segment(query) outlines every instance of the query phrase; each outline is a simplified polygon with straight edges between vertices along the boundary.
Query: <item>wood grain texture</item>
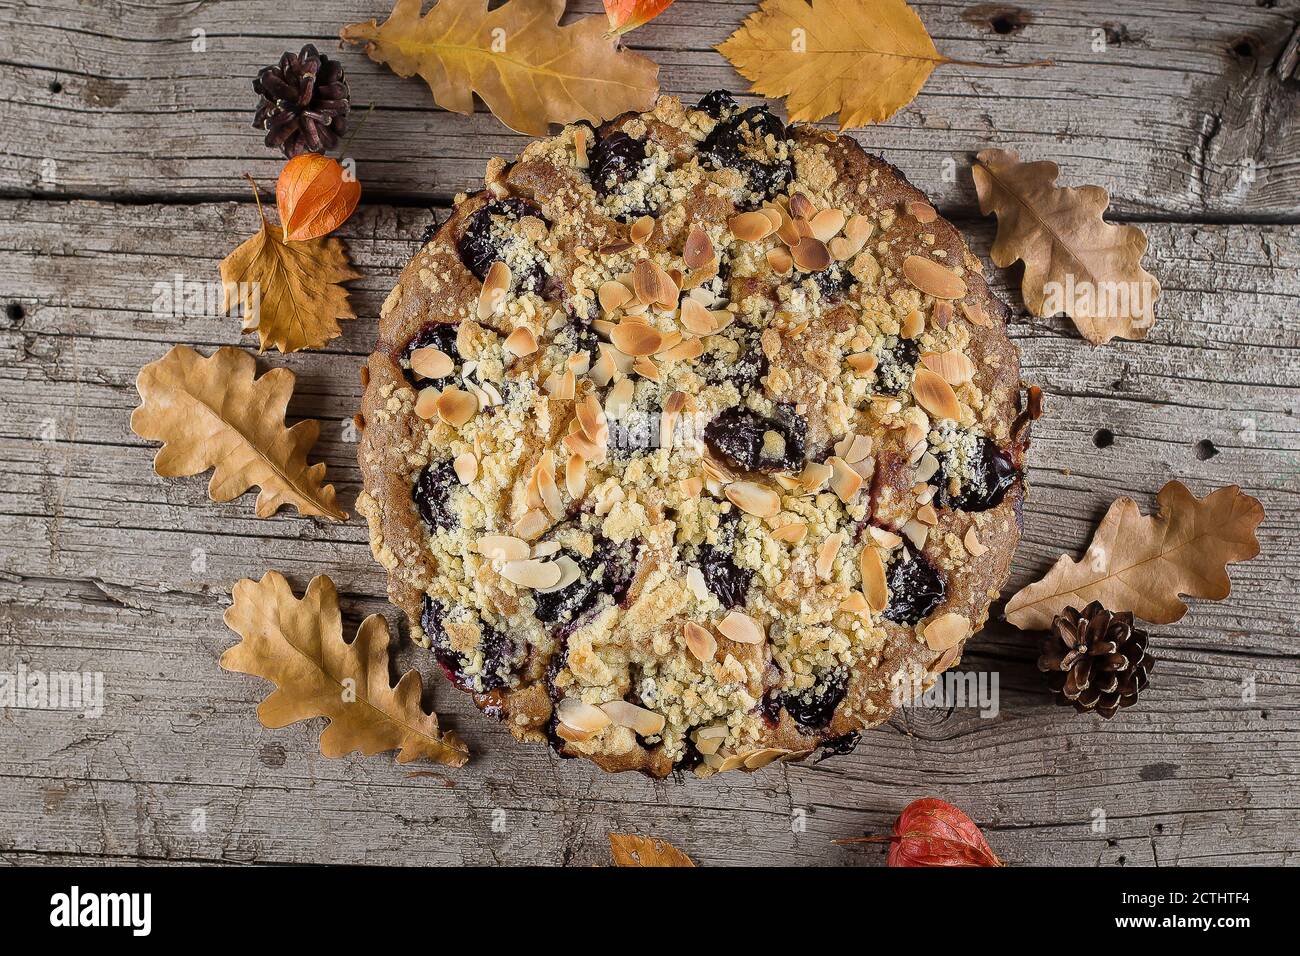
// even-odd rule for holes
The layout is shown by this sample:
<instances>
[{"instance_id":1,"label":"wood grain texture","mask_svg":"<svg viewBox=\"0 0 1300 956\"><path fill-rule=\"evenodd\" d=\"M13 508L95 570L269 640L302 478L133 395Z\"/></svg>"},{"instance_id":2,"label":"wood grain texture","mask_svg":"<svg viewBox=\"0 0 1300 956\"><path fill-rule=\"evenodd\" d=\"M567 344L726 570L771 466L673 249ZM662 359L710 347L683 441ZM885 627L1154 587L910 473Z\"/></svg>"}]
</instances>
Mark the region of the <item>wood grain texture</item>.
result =
<instances>
[{"instance_id":1,"label":"wood grain texture","mask_svg":"<svg viewBox=\"0 0 1300 956\"><path fill-rule=\"evenodd\" d=\"M882 849L834 847L834 838L886 831L904 804L925 793L956 801L984 826L995 849L1008 863L1161 864L1293 862L1300 763L1297 548L1300 514L1300 432L1295 417L1300 378L1300 236L1292 226L1151 224L1151 267L1167 287L1150 340L1091 348L1062 320L1016 322L1026 377L1045 387L1049 414L1036 427L1026 532L1011 586L1026 583L1064 549L1078 552L1111 498L1127 492L1147 507L1163 481L1179 477L1199 492L1234 481L1264 501L1261 557L1231 570L1235 593L1220 605L1198 602L1179 624L1158 631L1155 681L1140 705L1108 724L1082 720L1048 702L1027 636L996 625L974 644L961 670L998 674L1001 707L993 718L965 708L909 708L869 735L853 756L701 781L608 777L582 761L562 761L487 722L408 648L402 659L429 676L430 698L476 753L464 770L397 765L389 758L325 760L316 752L317 721L271 732L257 725L253 709L269 685L218 669L219 654L236 639L220 622L234 580L276 567L300 589L318 572L338 582L348 629L376 610L396 621L361 525L253 516L251 495L220 506L207 501L203 478L163 481L149 467L154 449L129 432L136 371L175 343L254 346L226 316L159 314L155 283L215 279L218 259L257 225L251 204L144 205L14 199L0 203L0 360L0 667L104 672L106 711L97 720L44 710L0 710L0 858L12 862L276 862L603 863L609 829L655 833L704 863L882 863ZM261 366L289 365L300 378L289 416L323 419L320 453L346 507L360 486L346 423L359 398L358 368L371 343L378 306L433 214L417 209L367 206L342 231L365 278L353 284L360 319L324 352L263 356ZM964 223L977 252L986 254L993 226L982 219ZM997 275L998 291L1018 304L1014 276ZM1106 449L1093 443L1101 427L1115 435ZM1201 461L1197 443L1209 440L1218 453Z\"/></svg>"},{"instance_id":2,"label":"wood grain texture","mask_svg":"<svg viewBox=\"0 0 1300 956\"><path fill-rule=\"evenodd\" d=\"M952 175L975 150L995 145L1059 162L1066 182L1106 186L1123 216L1207 220L1300 217L1300 85L1291 73L1298 0L1185 0L1152 5L1044 0L1030 5L919 2L914 4L944 55L993 64L1051 59L1053 67L1008 71L985 66L945 66L937 71L915 101L886 124L855 134L872 151L882 151L949 211L975 211L968 177ZM280 167L249 124L257 100L249 85L258 68L308 40L334 52L339 26L387 14L386 0L338 0L268 4L254 0L92 4L77 0L0 0L0 18L9 26L0 38L0 121L6 148L0 171L0 193L113 198L244 199L243 171L270 182ZM442 203L480 181L488 157L515 155L526 141L481 111L468 118L437 109L422 82L398 78L354 49L340 54L350 77L358 131L349 145L369 202ZM744 83L714 49L754 7L750 0L689 0L630 36L627 43L661 63L661 89L693 100L713 88L744 89ZM597 0L580 0L574 11L599 12Z\"/></svg>"}]
</instances>

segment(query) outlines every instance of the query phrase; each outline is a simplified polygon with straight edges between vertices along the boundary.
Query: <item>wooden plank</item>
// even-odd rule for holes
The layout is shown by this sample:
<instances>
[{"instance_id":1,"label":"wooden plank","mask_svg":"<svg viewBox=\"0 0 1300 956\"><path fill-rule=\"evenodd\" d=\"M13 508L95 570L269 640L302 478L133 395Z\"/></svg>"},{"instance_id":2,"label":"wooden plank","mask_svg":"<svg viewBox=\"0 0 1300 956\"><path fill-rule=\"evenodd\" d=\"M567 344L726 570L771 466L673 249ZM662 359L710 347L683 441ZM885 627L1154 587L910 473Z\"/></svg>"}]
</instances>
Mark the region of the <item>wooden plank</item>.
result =
<instances>
[{"instance_id":1,"label":"wooden plank","mask_svg":"<svg viewBox=\"0 0 1300 956\"><path fill-rule=\"evenodd\" d=\"M11 226L0 239L0 632L0 668L103 671L107 702L99 719L34 709L0 711L0 859L22 863L71 861L599 863L609 829L656 833L708 863L881 863L882 849L834 847L832 839L887 831L897 810L922 792L953 799L987 827L991 842L1008 862L1088 865L1295 862L1284 838L1299 823L1300 711L1294 635L1300 607L1295 568L1300 517L1300 431L1294 422L1300 377L1300 237L1288 227L1150 225L1152 269L1167 288L1150 342L1087 346L1061 321L1020 320L1013 328L1029 379L1044 385L1050 414L1036 428L1031 507L1012 583L1026 582L1062 550L1079 550L1110 499L1127 492L1147 506L1163 480L1179 476L1200 492L1235 480L1266 504L1262 556L1233 570L1234 596L1219 604L1198 602L1184 621L1158 630L1156 680L1142 704L1109 724L1089 723L1050 705L1034 668L1034 641L1003 625L988 629L962 667L999 675L1000 713L913 707L869 734L853 756L701 781L614 777L516 742L478 714L408 648L402 660L427 672L430 700L476 751L468 768L398 767L388 758L325 760L316 753L317 722L268 732L253 717L266 683L220 671L216 659L235 639L220 621L234 579L278 567L301 589L314 573L329 573L340 586L348 628L375 610L396 622L358 520L341 526L289 516L257 520L248 497L220 506L206 500L203 478L164 481L151 473L152 449L128 431L135 372L174 343L249 345L228 317L157 315L154 282L215 277L216 261L255 226L250 205L141 206L9 200L0 213ZM327 421L319 451L349 505L359 480L342 424L358 402L357 373L379 304L431 215L420 210L367 207L345 229L364 279L355 283L359 320L328 351L263 358L301 376L291 412ZM990 224L968 223L976 251L987 252ZM1116 441L1098 450L1092 436L1105 426ZM1218 453L1201 461L1196 444L1207 438Z\"/></svg>"},{"instance_id":2,"label":"wooden plank","mask_svg":"<svg viewBox=\"0 0 1300 956\"><path fill-rule=\"evenodd\" d=\"M915 4L944 54L994 64L1051 58L1054 67L1011 71L977 66L947 66L938 70L915 101L889 122L854 134L899 167L949 212L971 214L976 206L965 167L973 151L986 146L1014 147L1028 157L1058 160L1071 183L1095 183L1111 189L1118 215L1225 220L1296 218L1300 213L1300 84L1282 72L1300 8L1296 1L1202 0L1152 5L1045 0L1029 9L1003 4ZM85 4L77 0L53 0L38 7L15 0L0 0L0 16L11 26L0 38L0 118L7 148L0 169L0 193L127 198L245 199L244 171L271 183L280 164L249 125L256 100L248 85L259 67L309 40L333 50L339 26L388 13L382 0L321 0L307 19L295 5L233 0L219 4ZM435 108L423 83L398 78L354 49L343 54L359 115L375 103L349 147L369 200L444 205L456 192L477 188L488 157L515 154L526 141L483 112L465 118ZM677 5L628 39L662 64L661 88L691 100L714 88L744 89L744 83L714 49L754 7L750 0L698 0ZM204 52L191 50L195 30L204 31ZM575 10L599 11L597 0L581 0Z\"/></svg>"}]
</instances>

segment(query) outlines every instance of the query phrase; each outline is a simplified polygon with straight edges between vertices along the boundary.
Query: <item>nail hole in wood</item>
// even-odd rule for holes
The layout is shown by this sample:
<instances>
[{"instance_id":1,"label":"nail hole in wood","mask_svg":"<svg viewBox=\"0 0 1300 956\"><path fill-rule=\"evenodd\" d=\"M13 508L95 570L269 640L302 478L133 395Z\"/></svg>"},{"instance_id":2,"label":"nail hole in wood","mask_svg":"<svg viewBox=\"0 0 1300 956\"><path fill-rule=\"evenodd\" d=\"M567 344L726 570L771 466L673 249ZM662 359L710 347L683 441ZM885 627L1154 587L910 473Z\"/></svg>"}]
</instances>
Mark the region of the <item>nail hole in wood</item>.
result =
<instances>
[{"instance_id":1,"label":"nail hole in wood","mask_svg":"<svg viewBox=\"0 0 1300 956\"><path fill-rule=\"evenodd\" d=\"M7 306L6 311L7 317L12 321L19 321L24 318L25 312L22 306L17 303L12 303Z\"/></svg>"},{"instance_id":2,"label":"nail hole in wood","mask_svg":"<svg viewBox=\"0 0 1300 956\"><path fill-rule=\"evenodd\" d=\"M62 92L63 86L61 82L53 79L48 85L48 88L51 93L57 94Z\"/></svg>"},{"instance_id":3,"label":"nail hole in wood","mask_svg":"<svg viewBox=\"0 0 1300 956\"><path fill-rule=\"evenodd\" d=\"M1195 453L1198 459L1204 461L1216 456L1219 452L1213 442L1208 439L1202 439L1195 445Z\"/></svg>"},{"instance_id":4,"label":"nail hole in wood","mask_svg":"<svg viewBox=\"0 0 1300 956\"><path fill-rule=\"evenodd\" d=\"M1096 431L1093 437L1094 445L1098 448L1105 448L1113 445L1115 438L1114 432L1107 428L1101 428Z\"/></svg>"},{"instance_id":5,"label":"nail hole in wood","mask_svg":"<svg viewBox=\"0 0 1300 956\"><path fill-rule=\"evenodd\" d=\"M1230 49L1233 55L1241 59L1252 59L1256 54L1256 47L1255 40L1250 37L1241 37L1234 42Z\"/></svg>"}]
</instances>

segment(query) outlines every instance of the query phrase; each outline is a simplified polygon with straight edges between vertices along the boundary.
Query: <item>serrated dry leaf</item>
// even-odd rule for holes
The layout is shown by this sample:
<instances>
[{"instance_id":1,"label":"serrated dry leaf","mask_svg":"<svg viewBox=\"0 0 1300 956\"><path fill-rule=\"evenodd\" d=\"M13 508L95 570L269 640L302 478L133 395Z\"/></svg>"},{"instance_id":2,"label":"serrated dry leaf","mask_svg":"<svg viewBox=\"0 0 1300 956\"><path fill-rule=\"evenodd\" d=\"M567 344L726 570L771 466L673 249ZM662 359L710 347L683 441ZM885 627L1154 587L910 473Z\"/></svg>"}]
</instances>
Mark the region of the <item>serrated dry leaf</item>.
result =
<instances>
[{"instance_id":1,"label":"serrated dry leaf","mask_svg":"<svg viewBox=\"0 0 1300 956\"><path fill-rule=\"evenodd\" d=\"M752 91L770 97L785 97L790 120L815 122L838 111L840 129L884 121L913 99L936 67L952 61L938 52L920 19L904 0L804 0L765 0L734 34L716 48L752 83Z\"/></svg>"},{"instance_id":2,"label":"serrated dry leaf","mask_svg":"<svg viewBox=\"0 0 1300 956\"><path fill-rule=\"evenodd\" d=\"M337 320L357 318L348 301L348 291L337 283L361 277L350 265L345 244L337 238L317 238L285 242L282 228L268 224L258 195L257 206L262 228L221 261L220 272L223 285L223 310L231 311L231 292L236 290L244 317L244 331L257 331L262 352L271 346L285 353L307 348L319 348L342 333Z\"/></svg>"},{"instance_id":3,"label":"serrated dry leaf","mask_svg":"<svg viewBox=\"0 0 1300 956\"><path fill-rule=\"evenodd\" d=\"M1026 305L1035 315L1046 316L1066 312L1087 340L1099 345L1115 338L1144 339L1154 322L1154 301L1161 293L1160 283L1140 266L1147 247L1146 237L1137 226L1109 224L1102 217L1110 202L1107 191L1098 186L1057 187L1058 166L1051 162L1022 163L1015 152L992 149L978 153L972 172L983 215L997 214L998 230L990 255L995 264L1004 269L1019 259L1025 262L1022 293Z\"/></svg>"},{"instance_id":4,"label":"serrated dry leaf","mask_svg":"<svg viewBox=\"0 0 1300 956\"><path fill-rule=\"evenodd\" d=\"M1178 621L1188 609L1178 595L1221 600L1231 592L1226 564L1252 559L1260 551L1255 531L1265 516L1261 503L1235 486L1223 487L1198 500L1181 482L1171 481L1157 495L1159 514L1144 517L1132 498L1117 498L1103 518L1082 561L1075 562L1063 554L1044 578L1013 595L1004 610L1007 621L1025 630L1046 630L1056 614L1071 605L1079 610L1095 599L1114 612L1130 611L1136 616L1158 625Z\"/></svg>"},{"instance_id":5,"label":"serrated dry leaf","mask_svg":"<svg viewBox=\"0 0 1300 956\"><path fill-rule=\"evenodd\" d=\"M281 506L292 505L302 514L344 520L348 516L336 505L333 485L322 485L326 464L307 465L306 457L319 435L319 422L309 419L286 429L284 419L296 376L287 369L272 369L257 379L255 358L235 348L223 347L207 359L192 349L179 345L140 371L136 385L143 401L130 417L133 431L145 439L164 442L154 461L155 472L165 477L190 476L214 468L208 493L215 502L233 501L255 484L261 487L255 508L259 517L271 517Z\"/></svg>"},{"instance_id":6,"label":"serrated dry leaf","mask_svg":"<svg viewBox=\"0 0 1300 956\"><path fill-rule=\"evenodd\" d=\"M454 733L440 731L437 716L422 709L420 673L408 670L393 687L389 681L389 631L383 615L371 615L362 622L352 643L344 643L336 587L326 575L312 579L302 600L296 599L285 577L271 570L259 581L244 579L235 584L232 606L225 612L224 622L243 639L223 653L220 663L224 669L270 679L278 688L258 706L258 717L264 726L275 729L309 718L324 717L330 719L319 740L322 755L335 758L356 751L368 755L395 749L401 764L424 757L458 767L468 761L468 749Z\"/></svg>"},{"instance_id":7,"label":"serrated dry leaf","mask_svg":"<svg viewBox=\"0 0 1300 956\"><path fill-rule=\"evenodd\" d=\"M609 839L614 865L621 867L695 867L694 862L683 852L662 840L630 834L609 833Z\"/></svg>"},{"instance_id":8,"label":"serrated dry leaf","mask_svg":"<svg viewBox=\"0 0 1300 956\"><path fill-rule=\"evenodd\" d=\"M397 0L389 19L382 26L373 20L344 27L340 35L344 42L364 44L368 55L403 77L418 75L429 85L438 106L467 115L473 112L473 93L478 93L496 117L513 130L531 135L546 135L550 124L585 120L597 123L629 111L649 109L658 91L658 66L643 56L619 48L602 17L585 17L562 27L557 24L565 9L565 0L510 0L489 12L487 0L440 0L421 18L421 0Z\"/></svg>"}]
</instances>

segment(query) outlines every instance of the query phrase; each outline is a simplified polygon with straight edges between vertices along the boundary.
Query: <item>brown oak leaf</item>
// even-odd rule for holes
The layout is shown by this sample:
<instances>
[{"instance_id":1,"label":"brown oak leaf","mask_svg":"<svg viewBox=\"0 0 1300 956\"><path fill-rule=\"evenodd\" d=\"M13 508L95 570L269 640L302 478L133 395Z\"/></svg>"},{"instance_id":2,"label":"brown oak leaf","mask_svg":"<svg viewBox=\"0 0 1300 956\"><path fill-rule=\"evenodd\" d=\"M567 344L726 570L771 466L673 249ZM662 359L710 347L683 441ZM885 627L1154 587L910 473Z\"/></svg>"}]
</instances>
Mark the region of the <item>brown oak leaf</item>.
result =
<instances>
[{"instance_id":1,"label":"brown oak leaf","mask_svg":"<svg viewBox=\"0 0 1300 956\"><path fill-rule=\"evenodd\" d=\"M333 582L326 575L313 578L301 600L296 599L286 578L271 570L259 581L240 579L233 591L233 603L224 616L225 623L243 639L223 654L220 663L224 669L265 678L278 686L257 708L262 725L274 729L317 716L330 719L319 740L322 755L335 758L356 751L368 755L397 749L399 763L425 758L461 767L468 759L468 749L454 733L440 731L437 715L426 713L421 705L422 682L418 671L407 671L394 686L389 681L389 631L385 619L378 613L365 618L351 644L344 642L337 593Z\"/></svg>"},{"instance_id":2,"label":"brown oak leaf","mask_svg":"<svg viewBox=\"0 0 1300 956\"><path fill-rule=\"evenodd\" d=\"M261 486L255 509L259 517L270 517L284 505L293 505L302 514L345 520L348 515L336 505L333 485L322 485L326 464L307 465L306 456L319 436L319 422L305 419L288 429L283 422L296 377L287 369L272 369L257 379L255 358L239 349L223 346L208 359L189 347L176 345L162 358L143 367L136 380L142 401L131 416L131 428L144 439L164 442L154 461L155 472L164 477L192 476L214 468L208 492L213 501L226 502L243 495L253 485Z\"/></svg>"},{"instance_id":3,"label":"brown oak leaf","mask_svg":"<svg viewBox=\"0 0 1300 956\"><path fill-rule=\"evenodd\" d=\"M609 833L609 839L614 865L621 867L695 867L695 863L685 853L666 842L658 839L628 834Z\"/></svg>"},{"instance_id":4,"label":"brown oak leaf","mask_svg":"<svg viewBox=\"0 0 1300 956\"><path fill-rule=\"evenodd\" d=\"M348 291L338 284L361 276L349 262L346 245L338 238L313 238L285 242L283 228L268 223L254 184L261 229L221 261L220 272L223 285L223 310L232 311L232 292L237 295L244 320L244 331L256 330L262 352L271 346L284 353L322 346L342 333L337 320L357 318L348 301Z\"/></svg>"},{"instance_id":5,"label":"brown oak leaf","mask_svg":"<svg viewBox=\"0 0 1300 956\"><path fill-rule=\"evenodd\" d=\"M1077 563L1063 554L1044 578L1016 593L1006 605L1006 620L1024 630L1046 630L1057 613L1070 606L1081 609L1095 599L1114 612L1130 611L1136 616L1159 625L1179 620L1188 608L1179 595L1221 600L1231 592L1226 564L1252 559L1260 551L1255 531L1265 517L1261 503L1235 486L1223 487L1198 500L1181 482L1171 481L1157 494L1158 515L1142 516L1135 501L1126 497L1116 500L1103 518L1083 559Z\"/></svg>"},{"instance_id":6,"label":"brown oak leaf","mask_svg":"<svg viewBox=\"0 0 1300 956\"><path fill-rule=\"evenodd\" d=\"M983 215L997 214L998 227L990 258L1002 269L1021 259L1025 261L1022 293L1026 306L1038 317L1067 313L1085 338L1097 345L1114 338L1143 339L1154 323L1154 302L1161 292L1160 283L1140 265L1147 248L1147 238L1137 226L1110 224L1102 218L1110 202L1107 191L1099 186L1057 187L1058 166L1051 162L1022 163L1015 152L993 149L981 151L971 170Z\"/></svg>"},{"instance_id":7,"label":"brown oak leaf","mask_svg":"<svg viewBox=\"0 0 1300 956\"><path fill-rule=\"evenodd\" d=\"M487 0L440 0L421 18L421 0L397 0L389 19L380 26L375 20L345 26L340 35L343 41L363 45L371 59L387 65L401 77L420 76L429 86L437 103L446 109L467 115L473 112L473 95L476 91L496 117L513 130L531 135L546 135L550 123L567 123L584 119L596 123L628 111L646 110L658 92L658 66L643 56L619 48L604 18L589 16L559 27L565 0L509 0L489 12Z\"/></svg>"}]
</instances>

